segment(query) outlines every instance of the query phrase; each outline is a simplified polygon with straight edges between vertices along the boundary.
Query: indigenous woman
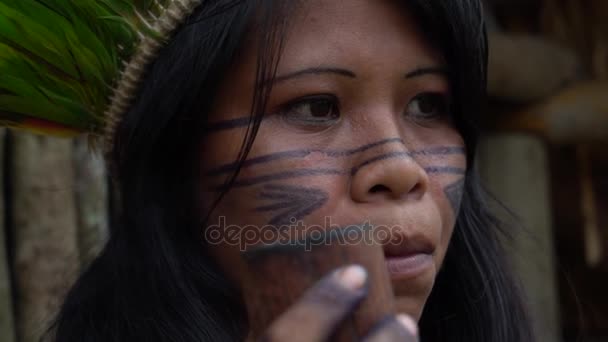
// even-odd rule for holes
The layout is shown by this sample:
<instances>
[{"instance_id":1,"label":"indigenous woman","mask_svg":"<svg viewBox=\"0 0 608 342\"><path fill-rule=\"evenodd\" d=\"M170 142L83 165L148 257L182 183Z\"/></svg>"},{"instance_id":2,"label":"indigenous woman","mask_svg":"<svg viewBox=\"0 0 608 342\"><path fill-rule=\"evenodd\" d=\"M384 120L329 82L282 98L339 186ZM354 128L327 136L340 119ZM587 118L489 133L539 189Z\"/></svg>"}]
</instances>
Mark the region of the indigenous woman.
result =
<instances>
[{"instance_id":1,"label":"indigenous woman","mask_svg":"<svg viewBox=\"0 0 608 342\"><path fill-rule=\"evenodd\" d=\"M321 225L327 217L337 226L367 221L374 226L395 227L382 243L398 315L378 322L365 341L412 341L418 336L425 341L532 341L532 336L521 297L499 242L502 229L491 213L475 172L476 124L485 98L486 42L480 0L297 0L225 0L173 1L160 8L155 20L170 19L160 44L143 37L107 100L103 127L108 164L120 195L120 215L104 249L72 288L48 336L54 341L241 341L248 337L247 318L239 280L244 267L238 245L205 241L206 231L219 222L236 227L286 224L292 222ZM269 327L266 338L273 341L325 341L365 296L367 269L346 265L322 279ZM57 1L38 1L62 15Z\"/></svg>"}]
</instances>

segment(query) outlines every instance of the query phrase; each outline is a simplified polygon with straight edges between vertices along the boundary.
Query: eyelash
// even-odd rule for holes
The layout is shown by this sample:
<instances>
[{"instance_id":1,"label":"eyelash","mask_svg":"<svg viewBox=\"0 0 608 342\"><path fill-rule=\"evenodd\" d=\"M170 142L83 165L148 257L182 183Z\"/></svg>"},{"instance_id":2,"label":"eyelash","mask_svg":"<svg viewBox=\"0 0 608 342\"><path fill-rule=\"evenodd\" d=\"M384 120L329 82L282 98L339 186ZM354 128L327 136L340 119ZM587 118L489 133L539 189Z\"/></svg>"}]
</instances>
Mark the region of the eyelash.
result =
<instances>
[{"instance_id":1,"label":"eyelash","mask_svg":"<svg viewBox=\"0 0 608 342\"><path fill-rule=\"evenodd\" d=\"M430 92L426 92L417 95L407 104L407 110L416 100L420 101L425 99L429 99L433 101L432 105L436 108L434 113L427 115L424 114L420 115L416 115L409 113L408 114L406 109L405 115L414 120L421 121L429 121L438 120L446 118L450 118L450 113L451 113L449 100L448 96L442 93Z\"/></svg>"},{"instance_id":2,"label":"eyelash","mask_svg":"<svg viewBox=\"0 0 608 342\"><path fill-rule=\"evenodd\" d=\"M312 95L300 98L283 106L280 111L281 116L287 121L294 124L321 127L325 127L335 124L340 118L339 101L336 96L328 94L321 94L319 95ZM297 113L297 107L309 106L309 109L314 109L310 106L317 104L323 104L323 103L331 105L333 117L331 120L314 119L310 120L294 117L290 117L290 114Z\"/></svg>"},{"instance_id":3,"label":"eyelash","mask_svg":"<svg viewBox=\"0 0 608 342\"><path fill-rule=\"evenodd\" d=\"M279 112L284 119L290 123L304 126L325 127L331 126L341 119L339 100L336 96L329 94L320 94L307 96L300 98L283 105ZM417 123L427 123L447 118L450 119L450 105L448 96L442 93L432 92L424 92L417 95L410 100L403 115L407 118ZM332 106L326 110L331 110L331 119L324 118L316 119L313 117L310 119L297 118L298 111L298 107L303 108L307 105L309 110L318 109L320 108L309 107L315 105L319 105ZM433 108L439 108L429 115L417 115L408 112L414 102L423 100L431 100Z\"/></svg>"}]
</instances>

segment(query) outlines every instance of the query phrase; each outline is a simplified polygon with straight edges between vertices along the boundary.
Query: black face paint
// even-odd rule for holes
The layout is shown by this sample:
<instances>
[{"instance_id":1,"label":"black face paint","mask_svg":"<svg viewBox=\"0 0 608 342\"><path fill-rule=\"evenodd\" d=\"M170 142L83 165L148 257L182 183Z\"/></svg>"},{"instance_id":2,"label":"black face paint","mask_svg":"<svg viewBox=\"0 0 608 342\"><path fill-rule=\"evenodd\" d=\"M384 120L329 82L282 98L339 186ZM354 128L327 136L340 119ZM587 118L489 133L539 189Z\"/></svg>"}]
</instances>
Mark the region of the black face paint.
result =
<instances>
[{"instance_id":1,"label":"black face paint","mask_svg":"<svg viewBox=\"0 0 608 342\"><path fill-rule=\"evenodd\" d=\"M391 159L405 159L417 156L434 156L465 155L465 148L458 146L438 146L414 151L402 151L382 153L372 157L349 169L315 167L294 169L238 179L229 185L216 185L213 189L217 191L227 190L226 187L239 188L262 185L262 189L257 197L270 203L263 203L253 209L258 212L267 212L273 215L268 224L275 226L286 226L307 216L324 205L329 200L329 195L321 189L273 183L277 181L307 177L332 176L353 176L363 168L375 163ZM320 153L329 158L339 158L351 156L361 153L378 146L395 143L405 145L401 138L390 138L357 147L352 149L336 150L292 150L263 155L245 160L241 166L242 168L267 164L278 161L305 157L313 153ZM462 168L442 165L430 165L423 169L429 174L465 175L466 170ZM457 182L445 190L454 210L458 210L460 198L462 191ZM237 162L223 165L208 172L207 176L217 176L235 171L238 166Z\"/></svg>"},{"instance_id":2,"label":"black face paint","mask_svg":"<svg viewBox=\"0 0 608 342\"><path fill-rule=\"evenodd\" d=\"M333 168L304 168L279 172L237 180L230 186L235 187L244 187L257 185L272 181L291 179L296 178L322 176L327 175L331 176L354 175L362 168L376 162L396 158L410 158L416 156L432 156L465 155L465 148L458 146L439 146L421 150L402 152L391 152L371 157L358 165L348 170ZM383 145L395 143L405 145L401 138L389 138L351 149L337 150L322 150L308 149L285 151L264 155L248 159L241 164L241 168L247 168L256 165L262 165L277 161L302 158L314 153L320 153L329 158L339 158L352 156ZM425 166L425 171L430 174L444 174L465 175L465 169L456 167L439 166ZM207 176L212 177L236 171L239 166L238 163L228 163L220 166L208 172ZM217 185L211 188L217 191L226 190L226 185Z\"/></svg>"},{"instance_id":3,"label":"black face paint","mask_svg":"<svg viewBox=\"0 0 608 342\"><path fill-rule=\"evenodd\" d=\"M217 185L211 188L215 191L222 191L228 188L248 187L273 181L307 177L328 176L335 176L352 175L353 169L348 170L315 168L304 168L291 171L279 172L261 176L246 178L234 181L230 186L224 185ZM436 166L424 167L425 171L430 174L441 174L464 175L466 171L465 169L456 167Z\"/></svg>"},{"instance_id":4,"label":"black face paint","mask_svg":"<svg viewBox=\"0 0 608 342\"><path fill-rule=\"evenodd\" d=\"M234 181L231 186L220 185L213 188L214 190L219 191L226 190L226 188L247 187L274 181L304 177L310 177L328 175L342 175L345 173L338 169L324 169L304 168L290 171L279 172L261 176L247 178Z\"/></svg>"},{"instance_id":5,"label":"black face paint","mask_svg":"<svg viewBox=\"0 0 608 342\"><path fill-rule=\"evenodd\" d=\"M263 164L275 161L299 158L303 158L314 153L319 153L331 158L347 157L352 156L383 145L396 143L402 145L406 145L401 138L390 138L361 146L353 149L335 150L306 149L286 151L263 155L245 160L241 165L241 168L246 168L254 165ZM399 152L408 157L415 156L427 156L432 155L436 156L465 154L465 148L458 146L441 146L409 152ZM213 176L233 172L239 167L238 162L222 165L209 171L206 176Z\"/></svg>"},{"instance_id":6,"label":"black face paint","mask_svg":"<svg viewBox=\"0 0 608 342\"><path fill-rule=\"evenodd\" d=\"M459 212L465 185L465 179L463 178L447 186L444 191L456 216Z\"/></svg>"},{"instance_id":7,"label":"black face paint","mask_svg":"<svg viewBox=\"0 0 608 342\"><path fill-rule=\"evenodd\" d=\"M430 166L424 168L427 173L432 174L444 174L461 175L465 175L466 171L464 168L453 167L445 166Z\"/></svg>"},{"instance_id":8,"label":"black face paint","mask_svg":"<svg viewBox=\"0 0 608 342\"><path fill-rule=\"evenodd\" d=\"M258 197L272 203L254 208L254 210L260 212L278 212L269 222L269 224L277 227L287 225L300 220L325 204L329 198L328 194L322 190L315 188L304 187L280 184L266 184Z\"/></svg>"}]
</instances>

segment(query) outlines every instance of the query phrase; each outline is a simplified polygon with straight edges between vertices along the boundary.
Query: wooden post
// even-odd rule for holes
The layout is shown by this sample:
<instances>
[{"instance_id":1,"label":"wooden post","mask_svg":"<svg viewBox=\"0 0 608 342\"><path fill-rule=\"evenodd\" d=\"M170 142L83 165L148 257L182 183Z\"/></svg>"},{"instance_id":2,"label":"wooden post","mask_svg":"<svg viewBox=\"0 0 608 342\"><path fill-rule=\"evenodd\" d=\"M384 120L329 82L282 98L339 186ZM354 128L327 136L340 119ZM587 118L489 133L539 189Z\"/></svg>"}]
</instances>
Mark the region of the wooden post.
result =
<instances>
[{"instance_id":1,"label":"wooden post","mask_svg":"<svg viewBox=\"0 0 608 342\"><path fill-rule=\"evenodd\" d=\"M513 134L502 134L485 138L480 145L479 154L479 166L482 177L491 192L518 215L519 221L508 217L500 217L508 223L519 225L522 229L514 231L514 241L506 243L513 264L522 281L538 341L549 342L561 341L561 334L556 279L550 199L548 160L546 147L540 139L532 136Z\"/></svg>"},{"instance_id":2,"label":"wooden post","mask_svg":"<svg viewBox=\"0 0 608 342\"><path fill-rule=\"evenodd\" d=\"M0 342L15 342L15 334L13 314L13 304L11 284L11 278L9 268L9 264L5 238L8 227L5 227L5 208L4 195L5 191L4 176L4 167L5 158L4 154L5 148L5 141L6 133L5 129L0 129L0 218Z\"/></svg>"},{"instance_id":3,"label":"wooden post","mask_svg":"<svg viewBox=\"0 0 608 342\"><path fill-rule=\"evenodd\" d=\"M99 252L108 237L108 218L109 212L108 185L103 158L100 153L96 153L91 150L85 137L75 140L74 149L74 158L76 207L78 219L78 242L81 261L81 266L86 267Z\"/></svg>"},{"instance_id":4,"label":"wooden post","mask_svg":"<svg viewBox=\"0 0 608 342\"><path fill-rule=\"evenodd\" d=\"M13 210L15 259L14 264L17 299L17 335L20 342L37 342L56 312L58 306L75 276L79 263L74 193L72 153L72 141L20 133L15 135L11 179L13 183Z\"/></svg>"}]
</instances>

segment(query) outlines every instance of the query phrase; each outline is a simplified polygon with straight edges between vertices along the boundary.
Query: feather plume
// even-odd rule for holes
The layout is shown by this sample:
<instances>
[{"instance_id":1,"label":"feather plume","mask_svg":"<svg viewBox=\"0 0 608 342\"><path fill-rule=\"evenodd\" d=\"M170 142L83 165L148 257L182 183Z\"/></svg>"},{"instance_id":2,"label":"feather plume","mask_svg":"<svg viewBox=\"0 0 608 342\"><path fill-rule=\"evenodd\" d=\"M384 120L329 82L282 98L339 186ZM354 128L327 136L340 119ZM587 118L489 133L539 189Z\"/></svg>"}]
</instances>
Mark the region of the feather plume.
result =
<instances>
[{"instance_id":1,"label":"feather plume","mask_svg":"<svg viewBox=\"0 0 608 342\"><path fill-rule=\"evenodd\" d=\"M164 8L175 0L0 0L0 125L46 134L68 136L86 132L96 136L103 135L107 119L104 115L119 80L122 70L136 52L142 40L161 40L163 34L154 28L155 18L162 17Z\"/></svg>"}]
</instances>

